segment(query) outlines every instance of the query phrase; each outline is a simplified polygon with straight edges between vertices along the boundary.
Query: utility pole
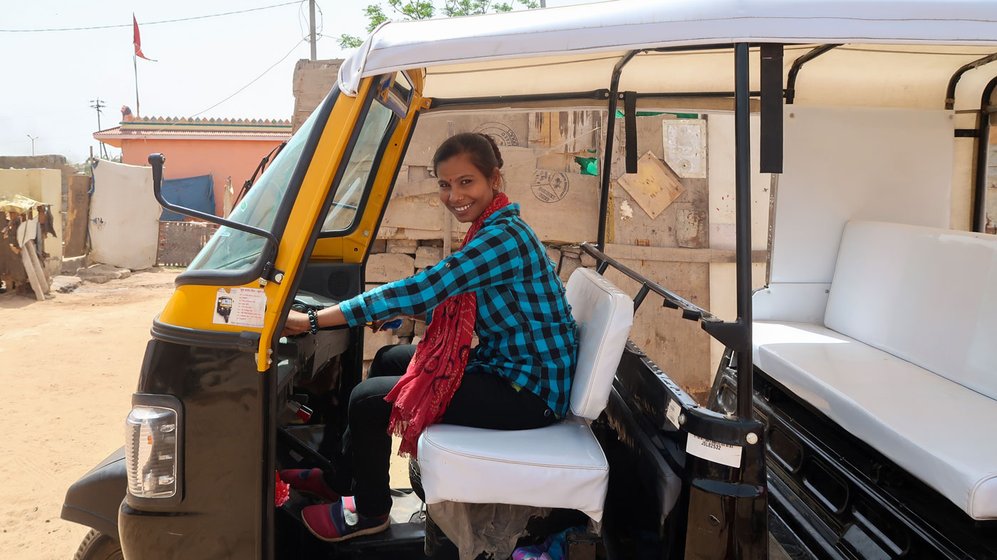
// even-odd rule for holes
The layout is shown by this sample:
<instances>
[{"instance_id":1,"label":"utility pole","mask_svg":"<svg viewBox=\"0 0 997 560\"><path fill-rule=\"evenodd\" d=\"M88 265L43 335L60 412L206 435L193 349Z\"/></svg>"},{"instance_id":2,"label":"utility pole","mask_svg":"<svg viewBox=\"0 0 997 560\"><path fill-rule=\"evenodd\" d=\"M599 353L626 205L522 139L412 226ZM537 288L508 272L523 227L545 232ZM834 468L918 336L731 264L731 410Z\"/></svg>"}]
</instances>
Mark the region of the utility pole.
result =
<instances>
[{"instance_id":1,"label":"utility pole","mask_svg":"<svg viewBox=\"0 0 997 560\"><path fill-rule=\"evenodd\" d=\"M540 8L546 8L546 0L539 0L540 6Z\"/></svg>"},{"instance_id":2,"label":"utility pole","mask_svg":"<svg viewBox=\"0 0 997 560\"><path fill-rule=\"evenodd\" d=\"M315 21L316 11L316 0L309 0L310 26L310 60L314 62L317 58L316 33L316 25Z\"/></svg>"},{"instance_id":3,"label":"utility pole","mask_svg":"<svg viewBox=\"0 0 997 560\"><path fill-rule=\"evenodd\" d=\"M102 130L100 117L102 110L106 105L101 99L97 98L90 101L90 107L96 110L97 114L98 131ZM100 145L100 151L106 159L107 156L106 148L102 142Z\"/></svg>"},{"instance_id":4,"label":"utility pole","mask_svg":"<svg viewBox=\"0 0 997 560\"><path fill-rule=\"evenodd\" d=\"M31 143L31 155L34 156L35 154L35 140L39 138L36 136L32 136L29 134L25 135L30 139Z\"/></svg>"},{"instance_id":5,"label":"utility pole","mask_svg":"<svg viewBox=\"0 0 997 560\"><path fill-rule=\"evenodd\" d=\"M106 105L103 100L98 98L90 101L90 107L96 110L98 127L97 129L98 133L101 129L102 130L100 117L102 110Z\"/></svg>"}]
</instances>

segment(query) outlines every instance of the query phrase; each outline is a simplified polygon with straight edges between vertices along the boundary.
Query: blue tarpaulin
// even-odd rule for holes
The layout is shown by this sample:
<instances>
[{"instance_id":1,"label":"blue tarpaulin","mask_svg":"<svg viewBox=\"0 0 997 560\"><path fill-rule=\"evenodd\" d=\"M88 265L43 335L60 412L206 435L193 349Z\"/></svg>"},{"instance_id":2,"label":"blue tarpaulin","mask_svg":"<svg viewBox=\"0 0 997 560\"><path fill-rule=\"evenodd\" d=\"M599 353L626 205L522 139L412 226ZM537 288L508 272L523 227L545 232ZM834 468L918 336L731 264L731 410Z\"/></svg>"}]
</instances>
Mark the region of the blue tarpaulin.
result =
<instances>
[{"instance_id":1,"label":"blue tarpaulin","mask_svg":"<svg viewBox=\"0 0 997 560\"><path fill-rule=\"evenodd\" d=\"M215 204L213 188L213 180L211 175L175 179L167 179L163 181L162 189L163 197L171 203L214 215L215 211ZM164 209L159 220L166 221L181 221L184 217L180 214Z\"/></svg>"}]
</instances>

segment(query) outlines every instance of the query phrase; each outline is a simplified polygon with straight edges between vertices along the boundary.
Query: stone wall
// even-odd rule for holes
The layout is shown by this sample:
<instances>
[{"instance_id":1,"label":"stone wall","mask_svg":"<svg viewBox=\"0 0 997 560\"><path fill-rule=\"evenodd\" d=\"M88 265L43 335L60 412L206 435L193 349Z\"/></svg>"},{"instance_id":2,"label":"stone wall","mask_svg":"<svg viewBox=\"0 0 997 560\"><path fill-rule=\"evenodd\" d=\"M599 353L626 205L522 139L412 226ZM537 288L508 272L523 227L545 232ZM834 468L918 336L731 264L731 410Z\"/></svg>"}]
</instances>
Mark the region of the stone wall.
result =
<instances>
[{"instance_id":1,"label":"stone wall","mask_svg":"<svg viewBox=\"0 0 997 560\"><path fill-rule=\"evenodd\" d=\"M311 61L302 59L297 62L293 75L293 92L295 99L294 113L292 119L292 131L296 131L312 112L327 95L336 81L339 68L343 61L339 59Z\"/></svg>"}]
</instances>

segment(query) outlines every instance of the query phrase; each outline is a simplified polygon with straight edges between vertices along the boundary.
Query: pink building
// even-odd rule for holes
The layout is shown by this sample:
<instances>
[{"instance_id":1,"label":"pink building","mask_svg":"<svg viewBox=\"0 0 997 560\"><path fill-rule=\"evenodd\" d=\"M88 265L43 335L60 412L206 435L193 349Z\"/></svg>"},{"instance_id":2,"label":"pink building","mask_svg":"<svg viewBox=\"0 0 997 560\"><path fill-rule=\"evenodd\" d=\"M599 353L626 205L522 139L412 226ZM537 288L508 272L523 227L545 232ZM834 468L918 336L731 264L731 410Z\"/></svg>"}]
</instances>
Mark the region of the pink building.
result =
<instances>
[{"instance_id":1,"label":"pink building","mask_svg":"<svg viewBox=\"0 0 997 560\"><path fill-rule=\"evenodd\" d=\"M230 180L236 195L250 177L263 157L291 135L291 122L287 120L197 119L154 117L131 118L128 114L120 126L95 133L93 138L122 150L122 162L131 165L148 165L148 154L159 152L166 156L165 179L177 179L205 175L212 175L216 215L223 215L226 183Z\"/></svg>"}]
</instances>

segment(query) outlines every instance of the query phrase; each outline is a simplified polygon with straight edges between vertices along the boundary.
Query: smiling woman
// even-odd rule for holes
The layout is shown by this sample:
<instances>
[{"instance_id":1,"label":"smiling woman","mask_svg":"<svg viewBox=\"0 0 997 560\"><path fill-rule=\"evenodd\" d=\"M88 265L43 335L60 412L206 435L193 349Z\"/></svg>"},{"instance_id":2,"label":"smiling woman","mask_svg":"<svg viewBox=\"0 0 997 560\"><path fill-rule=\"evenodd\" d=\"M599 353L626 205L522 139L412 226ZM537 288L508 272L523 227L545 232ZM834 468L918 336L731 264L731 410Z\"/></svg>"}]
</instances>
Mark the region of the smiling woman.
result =
<instances>
[{"instance_id":1,"label":"smiling woman","mask_svg":"<svg viewBox=\"0 0 997 560\"><path fill-rule=\"evenodd\" d=\"M472 224L459 251L412 277L389 283L321 311L290 312L284 329L287 336L345 324L356 326L382 321L398 315L432 314L425 338L415 348L397 347L379 354L370 367L370 377L351 392L343 455L349 464L337 464L335 472L322 473L319 469L290 469L280 474L295 489L323 496L334 502L306 507L301 514L305 526L319 539L335 542L387 529L391 502L388 472L392 433L401 436L401 454L416 455L418 437L429 424L442 423L501 430L540 428L566 416L577 349L575 323L565 299L565 291L541 242L500 188L502 157L493 139L483 134L465 133L451 137L438 148L432 162L439 181L441 201L459 221ZM341 497L352 487L357 496ZM474 334L479 344L472 348Z\"/></svg>"}]
</instances>

